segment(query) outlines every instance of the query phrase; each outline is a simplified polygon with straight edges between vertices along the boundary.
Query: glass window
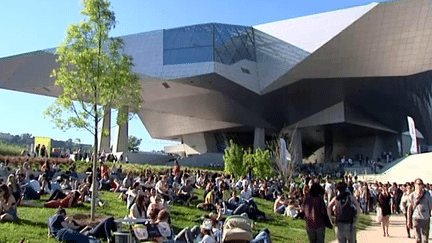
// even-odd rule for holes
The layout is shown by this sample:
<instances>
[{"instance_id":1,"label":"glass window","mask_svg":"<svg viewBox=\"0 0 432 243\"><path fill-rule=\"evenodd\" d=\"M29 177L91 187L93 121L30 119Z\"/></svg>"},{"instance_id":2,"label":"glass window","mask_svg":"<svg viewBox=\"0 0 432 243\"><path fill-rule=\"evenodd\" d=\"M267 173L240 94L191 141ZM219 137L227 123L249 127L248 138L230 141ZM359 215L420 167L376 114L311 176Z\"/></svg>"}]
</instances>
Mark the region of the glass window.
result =
<instances>
[{"instance_id":1,"label":"glass window","mask_svg":"<svg viewBox=\"0 0 432 243\"><path fill-rule=\"evenodd\" d=\"M214 61L226 64L232 64L244 59L256 61L254 38L254 33L252 27L218 24L203 24L173 29L164 30L164 65L168 65Z\"/></svg>"},{"instance_id":2,"label":"glass window","mask_svg":"<svg viewBox=\"0 0 432 243\"><path fill-rule=\"evenodd\" d=\"M192 63L204 62L213 60L213 52L212 48L213 44L213 31L211 26L207 25L196 25L173 29L164 30L164 65Z\"/></svg>"}]
</instances>

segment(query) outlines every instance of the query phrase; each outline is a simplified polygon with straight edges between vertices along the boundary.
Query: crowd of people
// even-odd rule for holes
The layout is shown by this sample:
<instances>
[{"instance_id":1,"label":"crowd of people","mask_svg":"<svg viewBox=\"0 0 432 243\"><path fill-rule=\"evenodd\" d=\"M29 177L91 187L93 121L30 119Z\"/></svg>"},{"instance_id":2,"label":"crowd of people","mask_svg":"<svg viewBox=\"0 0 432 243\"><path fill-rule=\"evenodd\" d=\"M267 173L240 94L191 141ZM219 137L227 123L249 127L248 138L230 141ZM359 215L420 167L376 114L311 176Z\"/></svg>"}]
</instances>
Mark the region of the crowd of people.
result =
<instances>
[{"instance_id":1,"label":"crowd of people","mask_svg":"<svg viewBox=\"0 0 432 243\"><path fill-rule=\"evenodd\" d=\"M117 193L129 212L126 218L140 220L146 224L151 224L158 228L159 233L150 237L160 242L226 242L233 238L244 237L246 242L270 242L270 232L264 229L254 238L246 225L240 236L232 236L225 227L227 218L232 224L251 225L251 220L262 221L272 218L259 208L254 198L258 197L274 201L274 213L306 221L306 230L311 242L324 242L325 227L336 227L336 235L339 242L356 242L356 223L361 213L377 212L376 220L381 223L384 237L390 237L389 224L391 214L403 214L406 218L407 237L411 237L412 228L417 241L428 239L432 201L430 192L432 185L426 184L420 179L402 184L359 181L356 176L346 175L339 183L328 177L300 175L300 182L293 181L285 183L281 180L274 179L255 179L250 176L244 176L237 179L233 176L218 172L185 169L181 170L177 161L172 170L156 172L149 168L138 174L124 173L121 164L115 164L111 168L102 162L97 171L98 190L105 190ZM59 240L78 239L82 242L98 242L97 238L109 239L118 228L112 217L105 219L98 225L92 228L80 225L66 216L66 208L78 207L91 200L93 172L89 169L85 179L79 180L75 167L71 166L69 170L61 172L59 166L51 165L48 160L40 167L40 173L35 173L26 162L9 173L5 182L0 183L0 221L11 221L18 220L17 205L26 205L57 208L57 213L49 219L50 233ZM186 228L175 234L171 223L171 206L174 202L190 207L196 207L209 213L204 217L201 225L190 229ZM43 194L49 194L48 200L42 204L34 203L31 199L40 199ZM201 204L195 194L197 187L204 190ZM99 206L106 202L98 201Z\"/></svg>"},{"instance_id":2,"label":"crowd of people","mask_svg":"<svg viewBox=\"0 0 432 243\"><path fill-rule=\"evenodd\" d=\"M360 214L376 213L376 221L382 225L383 237L390 237L389 227L392 214L404 214L406 221L406 230L408 239L412 237L411 230L417 242L428 242L432 204L432 185L426 184L419 178L414 181L401 184L394 183L370 182L359 181L356 176L346 175L340 182L334 182L328 177L323 179L319 176L314 177L303 176L300 183L291 183L289 193L280 195L276 200L274 206L274 212L290 217L306 219L306 229L310 242L324 242L325 232L325 227L336 227L336 236L339 242L356 242L356 227Z\"/></svg>"},{"instance_id":3,"label":"crowd of people","mask_svg":"<svg viewBox=\"0 0 432 243\"><path fill-rule=\"evenodd\" d=\"M263 230L254 239L252 232L252 220L263 221L270 217L259 209L253 197L258 196L268 199L273 199L282 192L282 187L279 181L272 180L248 180L245 176L237 182L232 175L227 176L222 173L207 172L199 170L181 170L177 162L171 170L157 172L147 168L139 174L123 173L121 164L115 164L111 168L102 162L96 173L97 189L118 193L119 199L123 201L129 212L125 219L142 220L148 227L157 226L157 235L147 236L159 242L230 242L242 237L247 242L270 242L270 234L269 230ZM74 207L79 207L91 200L93 174L90 169L83 180L80 180L75 167L71 166L68 171L59 171L58 167L46 160L37 171L32 171L28 162L7 171L7 181L1 182L0 191L0 221L14 221L19 220L16 206L23 205L38 207L56 208L57 212L48 221L50 235L61 241L90 242L97 242L101 239L110 240L113 232L117 231L117 226L112 217L105 219L96 226L91 228L80 224L67 215L66 209ZM179 203L189 207L197 207L208 212L203 211L204 217L201 226L190 228L185 228L175 235L171 222L171 207L172 203ZM194 192L197 188L204 189L203 203L196 202L198 198ZM43 194L49 194L48 199L42 204L31 200L40 199ZM241 232L232 233L228 228L240 224ZM103 206L105 202L99 200L97 204Z\"/></svg>"}]
</instances>

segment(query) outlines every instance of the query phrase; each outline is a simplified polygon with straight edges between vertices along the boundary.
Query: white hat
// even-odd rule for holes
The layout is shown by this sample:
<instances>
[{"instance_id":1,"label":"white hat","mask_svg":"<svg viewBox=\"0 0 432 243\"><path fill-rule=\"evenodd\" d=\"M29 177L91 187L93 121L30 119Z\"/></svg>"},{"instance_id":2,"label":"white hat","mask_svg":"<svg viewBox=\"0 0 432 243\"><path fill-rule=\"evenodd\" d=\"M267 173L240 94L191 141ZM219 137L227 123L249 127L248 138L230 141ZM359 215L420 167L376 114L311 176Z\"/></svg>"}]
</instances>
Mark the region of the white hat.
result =
<instances>
[{"instance_id":1,"label":"white hat","mask_svg":"<svg viewBox=\"0 0 432 243\"><path fill-rule=\"evenodd\" d=\"M211 230L213 228L213 224L211 220L209 219L205 219L200 227L201 228L207 230Z\"/></svg>"}]
</instances>

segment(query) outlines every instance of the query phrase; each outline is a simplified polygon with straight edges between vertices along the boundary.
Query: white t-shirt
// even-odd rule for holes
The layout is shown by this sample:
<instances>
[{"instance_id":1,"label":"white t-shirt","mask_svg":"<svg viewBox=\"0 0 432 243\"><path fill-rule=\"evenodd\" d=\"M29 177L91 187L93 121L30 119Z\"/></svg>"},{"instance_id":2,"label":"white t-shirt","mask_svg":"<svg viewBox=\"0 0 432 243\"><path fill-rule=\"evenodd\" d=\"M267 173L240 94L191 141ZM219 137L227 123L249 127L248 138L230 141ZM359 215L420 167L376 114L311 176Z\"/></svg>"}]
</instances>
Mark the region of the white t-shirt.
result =
<instances>
[{"instance_id":1,"label":"white t-shirt","mask_svg":"<svg viewBox=\"0 0 432 243\"><path fill-rule=\"evenodd\" d=\"M335 193L334 186L332 183L326 183L325 187L325 191L328 199L331 199L332 195L333 197Z\"/></svg>"},{"instance_id":2,"label":"white t-shirt","mask_svg":"<svg viewBox=\"0 0 432 243\"><path fill-rule=\"evenodd\" d=\"M248 186L248 189L246 191L244 190L241 191L241 198L248 200L251 198L252 198L252 192L250 188Z\"/></svg>"},{"instance_id":3,"label":"white t-shirt","mask_svg":"<svg viewBox=\"0 0 432 243\"><path fill-rule=\"evenodd\" d=\"M161 193L165 193L166 188L164 187L162 179L161 181L158 181L155 186L156 192Z\"/></svg>"},{"instance_id":4,"label":"white t-shirt","mask_svg":"<svg viewBox=\"0 0 432 243\"><path fill-rule=\"evenodd\" d=\"M195 242L200 243L216 243L216 240L214 239L215 238L209 235L205 235L203 236L200 234L197 238L196 240L198 240Z\"/></svg>"}]
</instances>

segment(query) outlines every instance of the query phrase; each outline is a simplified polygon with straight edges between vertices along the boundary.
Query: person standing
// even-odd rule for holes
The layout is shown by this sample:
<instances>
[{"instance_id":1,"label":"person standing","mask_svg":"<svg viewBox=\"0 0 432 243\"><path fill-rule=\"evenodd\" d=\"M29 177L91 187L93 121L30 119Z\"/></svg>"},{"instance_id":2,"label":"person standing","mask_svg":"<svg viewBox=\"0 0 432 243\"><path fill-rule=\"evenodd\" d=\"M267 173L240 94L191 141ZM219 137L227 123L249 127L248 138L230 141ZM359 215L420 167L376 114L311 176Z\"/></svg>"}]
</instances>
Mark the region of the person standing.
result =
<instances>
[{"instance_id":1,"label":"person standing","mask_svg":"<svg viewBox=\"0 0 432 243\"><path fill-rule=\"evenodd\" d=\"M324 243L325 235L325 224L324 217L326 213L326 209L325 204L323 197L325 190L318 184L313 184L309 191L309 195L305 199L302 205L302 210L305 214L306 227L307 235L308 233L310 243Z\"/></svg>"},{"instance_id":2,"label":"person standing","mask_svg":"<svg viewBox=\"0 0 432 243\"><path fill-rule=\"evenodd\" d=\"M335 195L335 187L334 183L331 182L331 179L328 175L326 178L325 191L325 195L324 199L326 203L327 206Z\"/></svg>"},{"instance_id":3,"label":"person standing","mask_svg":"<svg viewBox=\"0 0 432 243\"><path fill-rule=\"evenodd\" d=\"M422 179L419 178L415 180L415 191L410 195L409 200L410 205L408 208L408 218L409 228L414 229L416 242L421 243L419 242L427 243L428 241L430 226L430 221L432 205L432 198L430 194L424 188L424 184Z\"/></svg>"},{"instance_id":4,"label":"person standing","mask_svg":"<svg viewBox=\"0 0 432 243\"><path fill-rule=\"evenodd\" d=\"M405 186L403 195L401 201L401 205L400 203L401 210L404 215L406 219L406 226L408 237L408 238L412 237L410 235L410 229L408 219L408 212L407 212L410 205L409 200L409 198L412 192L412 188L411 184L407 183Z\"/></svg>"},{"instance_id":5,"label":"person standing","mask_svg":"<svg viewBox=\"0 0 432 243\"><path fill-rule=\"evenodd\" d=\"M389 227L389 220L391 213L391 206L390 204L391 200L391 196L388 190L388 184L384 184L382 188L381 186L381 191L377 199L377 206L379 206L382 211L382 219L381 223L383 230L384 238L385 236L389 237L388 229Z\"/></svg>"},{"instance_id":6,"label":"person standing","mask_svg":"<svg viewBox=\"0 0 432 243\"><path fill-rule=\"evenodd\" d=\"M347 185L344 181L337 183L336 188L337 192L337 196L332 199L327 208L327 213L329 217L333 221L332 216L334 212L336 220L336 237L339 243L356 243L356 223L358 219L358 215L361 211L360 205L358 202L347 189Z\"/></svg>"}]
</instances>

